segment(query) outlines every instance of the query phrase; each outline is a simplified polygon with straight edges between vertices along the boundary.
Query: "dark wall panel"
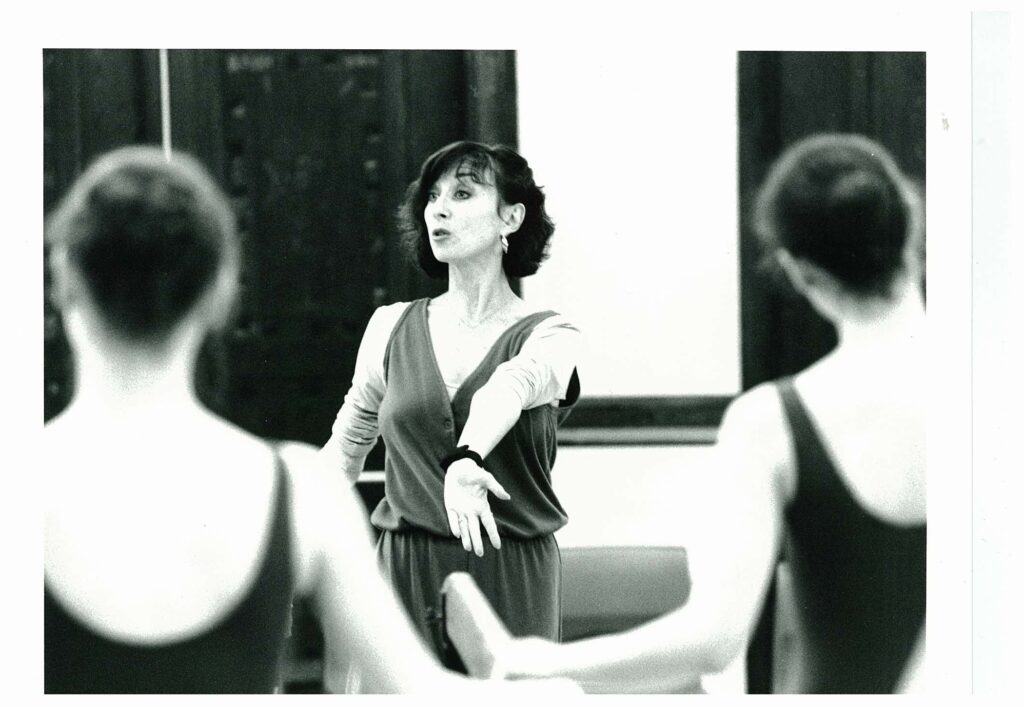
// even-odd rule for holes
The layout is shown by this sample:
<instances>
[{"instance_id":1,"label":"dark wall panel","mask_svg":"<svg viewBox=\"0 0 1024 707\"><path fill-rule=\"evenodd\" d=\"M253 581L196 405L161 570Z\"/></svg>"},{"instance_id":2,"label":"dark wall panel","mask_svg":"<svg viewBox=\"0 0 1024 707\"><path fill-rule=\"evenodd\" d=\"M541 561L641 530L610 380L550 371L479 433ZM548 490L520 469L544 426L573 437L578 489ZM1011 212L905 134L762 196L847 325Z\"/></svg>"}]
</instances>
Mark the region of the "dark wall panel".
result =
<instances>
[{"instance_id":1,"label":"dark wall panel","mask_svg":"<svg viewBox=\"0 0 1024 707\"><path fill-rule=\"evenodd\" d=\"M351 379L355 349L374 304L374 289L386 277L383 259L388 222L382 208L383 137L381 133L380 55L372 52L247 51L223 53L221 63L228 188L243 217L245 259L239 317L229 336L232 366L223 412L257 434L324 442L340 398Z\"/></svg>"}]
</instances>

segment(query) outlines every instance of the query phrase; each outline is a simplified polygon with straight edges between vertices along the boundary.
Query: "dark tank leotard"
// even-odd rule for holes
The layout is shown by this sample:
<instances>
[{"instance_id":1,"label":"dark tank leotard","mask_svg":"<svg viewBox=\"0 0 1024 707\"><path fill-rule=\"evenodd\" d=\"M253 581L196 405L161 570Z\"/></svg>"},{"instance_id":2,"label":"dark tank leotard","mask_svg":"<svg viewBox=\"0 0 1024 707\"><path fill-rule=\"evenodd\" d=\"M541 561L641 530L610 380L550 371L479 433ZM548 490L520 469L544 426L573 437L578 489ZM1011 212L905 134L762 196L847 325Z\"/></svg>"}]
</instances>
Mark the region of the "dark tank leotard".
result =
<instances>
[{"instance_id":1,"label":"dark tank leotard","mask_svg":"<svg viewBox=\"0 0 1024 707\"><path fill-rule=\"evenodd\" d=\"M860 506L837 471L790 379L782 380L778 386L795 445L798 476L796 495L786 510L787 532L785 555L791 569L802 659L797 678L789 687L803 693L889 693L896 687L924 622L926 593L926 524L903 526L883 521Z\"/></svg>"},{"instance_id":2,"label":"dark tank leotard","mask_svg":"<svg viewBox=\"0 0 1024 707\"><path fill-rule=\"evenodd\" d=\"M210 628L195 637L176 642L151 645L118 641L99 635L70 614L44 585L44 688L46 693L270 693L277 685L287 635L293 584L290 534L288 482L281 458L277 456L275 499L270 531L258 575L240 602Z\"/></svg>"}]
</instances>

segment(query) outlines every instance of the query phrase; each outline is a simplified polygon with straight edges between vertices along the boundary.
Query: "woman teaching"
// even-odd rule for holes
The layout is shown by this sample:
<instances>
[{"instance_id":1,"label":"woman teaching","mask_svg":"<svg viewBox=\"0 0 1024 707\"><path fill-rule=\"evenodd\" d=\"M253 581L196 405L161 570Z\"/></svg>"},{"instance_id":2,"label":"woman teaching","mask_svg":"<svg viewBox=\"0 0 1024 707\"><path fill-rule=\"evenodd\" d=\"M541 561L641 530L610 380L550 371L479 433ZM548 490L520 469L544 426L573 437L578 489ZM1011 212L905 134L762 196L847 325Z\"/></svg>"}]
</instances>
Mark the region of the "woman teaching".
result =
<instances>
[{"instance_id":1,"label":"woman teaching","mask_svg":"<svg viewBox=\"0 0 1024 707\"><path fill-rule=\"evenodd\" d=\"M701 495L701 535L688 550L694 587L684 607L630 631L562 645L539 639L520 639L494 648L497 662L509 676L573 676L589 691L622 692L668 690L683 677L721 672L745 649L782 549L790 571L801 651L783 688L806 693L885 693L920 685L926 652L922 639L925 614L926 526L924 397L926 392L925 310L921 285L922 211L914 188L882 146L857 135L819 135L793 144L772 167L759 195L754 219L768 253L800 294L837 328L840 343L832 352L794 376L759 385L733 400L720 427L715 461Z\"/></svg>"},{"instance_id":2,"label":"woman teaching","mask_svg":"<svg viewBox=\"0 0 1024 707\"><path fill-rule=\"evenodd\" d=\"M447 291L438 297L380 307L371 317L358 353L354 377L323 453L333 468L342 468L353 484L379 434L386 444L385 495L370 519L381 532L377 551L385 573L423 634L443 654L437 617L440 586L451 571L469 571L514 634L559 638L560 558L554 534L568 519L551 486L551 470L556 457L556 429L578 397L577 356L579 332L566 318L551 311L538 311L514 293L509 279L534 274L545 257L553 226L544 209L545 198L525 160L511 149L465 141L450 144L431 155L410 187L400 213L403 230L423 270L432 277L447 278Z\"/></svg>"},{"instance_id":3,"label":"woman teaching","mask_svg":"<svg viewBox=\"0 0 1024 707\"><path fill-rule=\"evenodd\" d=\"M55 295L75 358L75 393L70 406L45 426L40 468L45 506L44 602L44 688L47 693L272 693L280 683L293 595L310 596L324 631L327 688L339 689L336 664L360 663L365 689L380 692L478 692L483 685L445 670L416 635L376 568L365 516L350 487L322 472L315 448L295 443L267 443L215 415L201 404L194 392L195 361L204 336L227 321L237 289L241 250L228 200L197 161L177 152L166 158L158 147L127 147L100 157L77 181L46 224Z\"/></svg>"}]
</instances>

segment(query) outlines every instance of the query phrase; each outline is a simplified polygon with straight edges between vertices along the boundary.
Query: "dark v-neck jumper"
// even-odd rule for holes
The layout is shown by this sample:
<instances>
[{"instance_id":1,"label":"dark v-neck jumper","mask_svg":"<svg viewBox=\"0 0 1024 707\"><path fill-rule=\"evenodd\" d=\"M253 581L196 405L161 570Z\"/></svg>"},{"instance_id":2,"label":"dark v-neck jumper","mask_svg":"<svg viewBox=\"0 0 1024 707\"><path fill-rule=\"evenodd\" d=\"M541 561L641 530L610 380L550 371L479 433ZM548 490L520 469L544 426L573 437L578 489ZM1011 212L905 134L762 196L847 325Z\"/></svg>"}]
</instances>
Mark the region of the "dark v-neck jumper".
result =
<instances>
[{"instance_id":1,"label":"dark v-neck jumper","mask_svg":"<svg viewBox=\"0 0 1024 707\"><path fill-rule=\"evenodd\" d=\"M503 544L497 551L486 541L484 558L464 550L460 541L451 535L443 502L444 474L439 461L454 448L468 417L472 397L493 375L497 367L515 356L538 324L555 313L542 311L527 316L504 331L450 399L434 353L427 318L428 299L409 304L394 326L384 355L385 390L378 413L380 431L387 449L385 464L385 496L370 516L373 524L383 532L377 548L384 571L422 634L444 658L445 646L436 617L440 614L440 588L447 574L458 570L470 573L513 635L538 635L557 640L560 634L560 560L554 534L568 519L551 486L551 471L556 455L556 430L569 409L545 404L522 411L518 421L485 459L485 466L511 495L509 501L488 497Z\"/></svg>"},{"instance_id":2,"label":"dark v-neck jumper","mask_svg":"<svg viewBox=\"0 0 1024 707\"><path fill-rule=\"evenodd\" d=\"M443 499L444 474L439 461L453 450L469 415L471 398L490 378L498 366L516 355L536 325L554 312L532 313L504 331L450 400L434 354L427 321L427 299L412 302L396 324L386 349L384 364L386 387L378 415L380 431L386 445L385 474L386 496L372 513L372 521L379 529L398 530L414 527L444 536L450 535ZM565 524L568 519L551 486L551 470L556 457L556 429L568 413L568 408L543 405L523 411L512 429L485 458L485 466L512 497L507 502L491 496L489 501L501 536L525 539L551 534Z\"/></svg>"}]
</instances>

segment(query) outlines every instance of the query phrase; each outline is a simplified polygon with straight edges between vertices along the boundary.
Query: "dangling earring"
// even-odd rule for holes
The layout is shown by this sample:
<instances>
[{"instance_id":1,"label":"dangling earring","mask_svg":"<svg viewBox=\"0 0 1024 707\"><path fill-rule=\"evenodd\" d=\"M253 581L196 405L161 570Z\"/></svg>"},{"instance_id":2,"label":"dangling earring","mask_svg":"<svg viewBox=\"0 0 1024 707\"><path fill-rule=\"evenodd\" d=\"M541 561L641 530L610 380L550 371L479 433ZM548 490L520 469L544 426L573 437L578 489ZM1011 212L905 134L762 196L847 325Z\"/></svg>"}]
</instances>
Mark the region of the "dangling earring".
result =
<instances>
[{"instance_id":1,"label":"dangling earring","mask_svg":"<svg viewBox=\"0 0 1024 707\"><path fill-rule=\"evenodd\" d=\"M501 246L503 253L507 254L509 245L508 240L506 234L500 234L500 240Z\"/></svg>"}]
</instances>

